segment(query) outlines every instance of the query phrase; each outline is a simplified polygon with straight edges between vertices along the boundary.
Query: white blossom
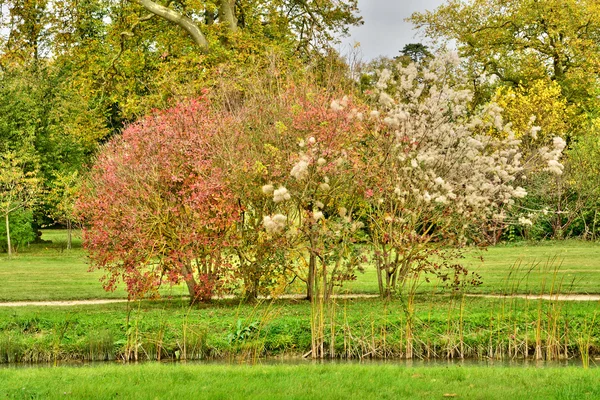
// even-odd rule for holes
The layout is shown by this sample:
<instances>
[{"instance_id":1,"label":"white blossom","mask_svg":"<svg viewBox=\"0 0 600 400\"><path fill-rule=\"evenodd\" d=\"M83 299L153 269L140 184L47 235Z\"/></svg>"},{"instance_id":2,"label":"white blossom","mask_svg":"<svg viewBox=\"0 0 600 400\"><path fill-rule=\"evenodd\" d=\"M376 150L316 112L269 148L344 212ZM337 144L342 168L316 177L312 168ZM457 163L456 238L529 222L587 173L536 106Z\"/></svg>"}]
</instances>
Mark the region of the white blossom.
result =
<instances>
[{"instance_id":1,"label":"white blossom","mask_svg":"<svg viewBox=\"0 0 600 400\"><path fill-rule=\"evenodd\" d=\"M263 216L263 225L266 231L270 233L280 233L285 228L287 217L281 214L276 214L273 216Z\"/></svg>"},{"instance_id":2,"label":"white blossom","mask_svg":"<svg viewBox=\"0 0 600 400\"><path fill-rule=\"evenodd\" d=\"M523 217L519 217L518 221L520 225L531 226L533 225L533 223L530 219Z\"/></svg>"},{"instance_id":3,"label":"white blossom","mask_svg":"<svg viewBox=\"0 0 600 400\"><path fill-rule=\"evenodd\" d=\"M516 198L522 198L526 196L527 194L526 190L525 189L521 187L516 187L513 192L513 196Z\"/></svg>"},{"instance_id":4,"label":"white blossom","mask_svg":"<svg viewBox=\"0 0 600 400\"><path fill-rule=\"evenodd\" d=\"M431 198L430 194L426 191L425 191L422 197L425 202L428 203L431 201Z\"/></svg>"},{"instance_id":5,"label":"white blossom","mask_svg":"<svg viewBox=\"0 0 600 400\"><path fill-rule=\"evenodd\" d=\"M270 184L265 184L267 185L262 186L262 192L267 195L270 195L274 190L274 186Z\"/></svg>"},{"instance_id":6,"label":"white blossom","mask_svg":"<svg viewBox=\"0 0 600 400\"><path fill-rule=\"evenodd\" d=\"M337 100L333 100L330 106L332 110L336 111L340 111L344 109L344 108Z\"/></svg>"},{"instance_id":7,"label":"white blossom","mask_svg":"<svg viewBox=\"0 0 600 400\"><path fill-rule=\"evenodd\" d=\"M307 160L308 159L302 158L295 164L290 173L290 175L297 179L298 180L303 180L308 174L308 170L309 164Z\"/></svg>"},{"instance_id":8,"label":"white blossom","mask_svg":"<svg viewBox=\"0 0 600 400\"><path fill-rule=\"evenodd\" d=\"M291 197L290 193L288 191L285 187L279 187L278 189L273 192L273 200L275 203L279 203L290 199Z\"/></svg>"}]
</instances>

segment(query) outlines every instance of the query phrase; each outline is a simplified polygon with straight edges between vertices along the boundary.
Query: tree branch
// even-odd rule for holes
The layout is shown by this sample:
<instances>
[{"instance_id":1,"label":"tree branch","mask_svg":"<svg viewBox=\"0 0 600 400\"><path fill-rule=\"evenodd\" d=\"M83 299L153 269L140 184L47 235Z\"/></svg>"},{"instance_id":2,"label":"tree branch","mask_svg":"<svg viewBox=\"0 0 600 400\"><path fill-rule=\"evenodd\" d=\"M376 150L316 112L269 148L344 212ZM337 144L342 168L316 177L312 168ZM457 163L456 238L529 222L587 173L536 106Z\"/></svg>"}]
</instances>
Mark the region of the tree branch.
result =
<instances>
[{"instance_id":1,"label":"tree branch","mask_svg":"<svg viewBox=\"0 0 600 400\"><path fill-rule=\"evenodd\" d=\"M200 47L202 51L208 51L208 41L195 22L188 17L176 11L158 4L151 0L136 0L136 2L142 6L148 11L165 19L176 24L187 32L192 38L196 44Z\"/></svg>"}]
</instances>

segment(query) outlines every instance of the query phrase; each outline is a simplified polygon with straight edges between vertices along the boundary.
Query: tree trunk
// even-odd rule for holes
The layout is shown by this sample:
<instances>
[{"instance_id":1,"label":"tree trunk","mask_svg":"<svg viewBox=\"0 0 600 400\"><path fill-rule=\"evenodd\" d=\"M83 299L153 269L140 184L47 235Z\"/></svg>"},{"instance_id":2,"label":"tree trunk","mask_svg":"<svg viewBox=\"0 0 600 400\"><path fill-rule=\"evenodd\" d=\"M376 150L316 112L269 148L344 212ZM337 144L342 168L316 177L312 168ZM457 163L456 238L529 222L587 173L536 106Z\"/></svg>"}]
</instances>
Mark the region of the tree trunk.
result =
<instances>
[{"instance_id":1,"label":"tree trunk","mask_svg":"<svg viewBox=\"0 0 600 400\"><path fill-rule=\"evenodd\" d=\"M204 51L208 51L208 42L204 35L196 23L188 17L176 11L156 3L150 0L136 0L138 4L144 7L148 11L169 21L174 23L185 30L192 38L197 45Z\"/></svg>"},{"instance_id":2,"label":"tree trunk","mask_svg":"<svg viewBox=\"0 0 600 400\"><path fill-rule=\"evenodd\" d=\"M235 32L237 29L237 20L234 9L235 5L235 0L221 0L219 10L219 18L220 22L226 24L231 32Z\"/></svg>"},{"instance_id":3,"label":"tree trunk","mask_svg":"<svg viewBox=\"0 0 600 400\"><path fill-rule=\"evenodd\" d=\"M306 300L312 300L314 296L315 289L316 271L316 258L315 254L311 251L309 259L309 268L307 282L307 295Z\"/></svg>"},{"instance_id":4,"label":"tree trunk","mask_svg":"<svg viewBox=\"0 0 600 400\"><path fill-rule=\"evenodd\" d=\"M12 250L10 236L9 219L9 215L7 212L5 215L6 230L7 240L7 246L8 256L11 257L12 255Z\"/></svg>"},{"instance_id":5,"label":"tree trunk","mask_svg":"<svg viewBox=\"0 0 600 400\"><path fill-rule=\"evenodd\" d=\"M197 299L197 284L192 273L191 269L184 265L182 268L182 271L184 278L190 297L190 304L194 304Z\"/></svg>"},{"instance_id":6,"label":"tree trunk","mask_svg":"<svg viewBox=\"0 0 600 400\"><path fill-rule=\"evenodd\" d=\"M72 247L72 227L71 222L69 219L67 222L67 235L68 233L67 240L67 248L69 251Z\"/></svg>"},{"instance_id":7,"label":"tree trunk","mask_svg":"<svg viewBox=\"0 0 600 400\"><path fill-rule=\"evenodd\" d=\"M384 286L383 281L383 262L381 256L375 255L377 277L378 283L379 292L381 299L385 298Z\"/></svg>"}]
</instances>

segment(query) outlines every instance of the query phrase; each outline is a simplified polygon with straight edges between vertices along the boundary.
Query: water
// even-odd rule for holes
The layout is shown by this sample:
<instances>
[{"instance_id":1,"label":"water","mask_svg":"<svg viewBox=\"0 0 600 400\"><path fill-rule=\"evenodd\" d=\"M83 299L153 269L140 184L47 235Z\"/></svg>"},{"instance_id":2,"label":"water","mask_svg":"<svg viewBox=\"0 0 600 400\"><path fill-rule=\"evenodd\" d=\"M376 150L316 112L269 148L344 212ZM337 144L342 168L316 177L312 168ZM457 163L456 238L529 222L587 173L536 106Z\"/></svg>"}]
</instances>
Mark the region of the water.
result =
<instances>
[{"instance_id":1,"label":"water","mask_svg":"<svg viewBox=\"0 0 600 400\"><path fill-rule=\"evenodd\" d=\"M395 365L408 368L440 367L471 367L494 368L582 368L583 364L581 359L576 359L549 361L525 359L499 360L481 359L440 359L418 360L392 359L366 359L360 360L356 359L348 360L342 359L326 360L315 360L289 356L287 357L276 357L260 358L255 360L241 359L217 359L185 361L170 360L156 361L125 362L117 361L61 361L54 363L12 363L0 364L0 369L14 369L62 367L72 367L77 368L82 367L89 368L110 365L138 365L150 363L196 365L317 365L337 365L350 364L373 365ZM590 361L590 369L600 366L600 359Z\"/></svg>"}]
</instances>

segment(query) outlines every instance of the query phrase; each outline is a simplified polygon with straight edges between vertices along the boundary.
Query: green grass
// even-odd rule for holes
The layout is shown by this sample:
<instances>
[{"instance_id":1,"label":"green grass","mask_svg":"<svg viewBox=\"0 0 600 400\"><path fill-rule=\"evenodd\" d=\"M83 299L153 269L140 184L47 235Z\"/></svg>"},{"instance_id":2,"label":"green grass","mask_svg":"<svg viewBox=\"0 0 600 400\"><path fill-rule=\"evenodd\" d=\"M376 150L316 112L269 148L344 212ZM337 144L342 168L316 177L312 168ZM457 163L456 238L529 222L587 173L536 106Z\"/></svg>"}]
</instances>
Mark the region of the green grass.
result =
<instances>
[{"instance_id":1,"label":"green grass","mask_svg":"<svg viewBox=\"0 0 600 400\"><path fill-rule=\"evenodd\" d=\"M600 369L550 368L484 368L455 366L443 367L405 367L401 365L348 364L344 365L184 365L155 363L139 365L106 365L95 367L68 367L13 369L0 369L0 398L17 399L62 399L67 398L90 399L157 399L161 398L200 399L439 399L447 398L472 399L600 399Z\"/></svg>"},{"instance_id":2,"label":"green grass","mask_svg":"<svg viewBox=\"0 0 600 400\"><path fill-rule=\"evenodd\" d=\"M15 256L8 258L6 254L0 254L0 281L2 285L0 292L0 301L12 301L31 300L35 301L58 300L127 298L127 293L123 288L119 288L113 292L106 292L102 287L100 280L103 275L102 271L89 272L89 266L86 253L81 247L81 240L80 233L75 230L73 240L73 249L66 250L66 230L42 230L42 240L52 241L48 243L33 244L24 248ZM165 288L161 293L166 296L171 295L179 296L187 293L182 286L173 288Z\"/></svg>"},{"instance_id":3,"label":"green grass","mask_svg":"<svg viewBox=\"0 0 600 400\"><path fill-rule=\"evenodd\" d=\"M600 293L600 244L571 240L558 242L547 242L496 246L484 251L474 249L468 252L464 261L469 270L480 274L483 282L482 286L465 288L472 293L549 293L552 283L564 293ZM33 245L23 249L17 256L10 259L5 255L0 255L0 280L3 284L0 293L0 301L96 299L103 298L127 298L125 290L120 288L113 292L105 292L100 285L101 271L88 272L87 260L78 235L74 236L74 249L66 250L66 232L62 230L43 230L42 239L53 241L49 243ZM369 266L364 274L359 273L356 281L346 283L340 292L363 293L378 293L375 269ZM444 291L436 280L429 284L422 283L416 291L429 294L433 290ZM187 294L182 285L174 288L165 287L161 292L164 296L179 296ZM297 285L293 292L302 292L303 288ZM553 277L554 267L559 267L557 274Z\"/></svg>"},{"instance_id":4,"label":"green grass","mask_svg":"<svg viewBox=\"0 0 600 400\"><path fill-rule=\"evenodd\" d=\"M600 244L575 240L568 240L557 242L522 243L494 246L484 250L474 249L467 251L463 262L469 271L480 275L483 283L479 286L465 288L469 293L549 293L553 282L556 289L566 293L576 293L595 294L600 293ZM371 266L363 274L359 274L356 281L348 283L343 290L358 293L378 293L376 270ZM428 293L434 288L443 289L438 281L434 280L429 284L422 282L416 290L421 293ZM553 276L555 268L558 268L556 276Z\"/></svg>"},{"instance_id":5,"label":"green grass","mask_svg":"<svg viewBox=\"0 0 600 400\"><path fill-rule=\"evenodd\" d=\"M599 293L600 289L599 246L593 243L567 241L536 245L497 246L483 253L484 261L479 260L479 251L472 251L465 260L484 277L484 285L457 293L433 284L420 286L414 298L404 293L402 297L388 303L377 299L338 300L333 304L335 317L327 322L327 343L333 347L337 357L406 357L411 346L414 357L477 357L511 358L532 357L537 346L540 356L554 359L566 356L577 357L588 345L592 355L600 354L600 326L597 322L598 302L571 303L517 299L477 298L462 296L466 293L534 293L555 291ZM163 290L164 300L114 304L101 306L0 308L0 362L74 360L185 358L259 357L286 354L302 354L310 349L310 304L303 301L284 300L256 305L239 303L235 300L220 300L189 309L182 287ZM32 246L13 258L0 257L0 300L55 300L126 297L124 290L106 294L98 282L99 272L89 273L79 241L68 251L63 248L64 231L44 231L43 239L52 238L54 242ZM375 275L372 269L351 284L355 292L376 293Z\"/></svg>"}]
</instances>

